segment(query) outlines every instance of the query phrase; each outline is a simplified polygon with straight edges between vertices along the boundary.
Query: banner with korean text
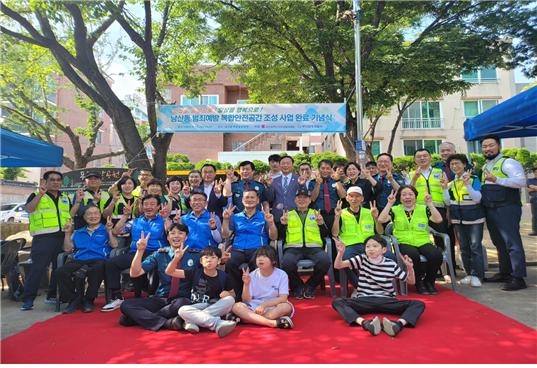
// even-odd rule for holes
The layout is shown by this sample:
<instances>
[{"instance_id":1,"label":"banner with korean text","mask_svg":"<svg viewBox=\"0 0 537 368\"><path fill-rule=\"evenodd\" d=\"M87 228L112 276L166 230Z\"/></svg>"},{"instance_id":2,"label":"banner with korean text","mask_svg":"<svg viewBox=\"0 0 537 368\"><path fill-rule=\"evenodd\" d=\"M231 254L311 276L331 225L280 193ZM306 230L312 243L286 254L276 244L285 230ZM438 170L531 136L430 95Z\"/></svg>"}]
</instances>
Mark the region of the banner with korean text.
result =
<instances>
[{"instance_id":1,"label":"banner with korean text","mask_svg":"<svg viewBox=\"0 0 537 368\"><path fill-rule=\"evenodd\" d=\"M163 133L186 132L299 132L303 133L314 132L333 133L346 131L346 107L344 103L326 103L324 104L240 104L210 105L160 105L158 112L157 131Z\"/></svg>"}]
</instances>

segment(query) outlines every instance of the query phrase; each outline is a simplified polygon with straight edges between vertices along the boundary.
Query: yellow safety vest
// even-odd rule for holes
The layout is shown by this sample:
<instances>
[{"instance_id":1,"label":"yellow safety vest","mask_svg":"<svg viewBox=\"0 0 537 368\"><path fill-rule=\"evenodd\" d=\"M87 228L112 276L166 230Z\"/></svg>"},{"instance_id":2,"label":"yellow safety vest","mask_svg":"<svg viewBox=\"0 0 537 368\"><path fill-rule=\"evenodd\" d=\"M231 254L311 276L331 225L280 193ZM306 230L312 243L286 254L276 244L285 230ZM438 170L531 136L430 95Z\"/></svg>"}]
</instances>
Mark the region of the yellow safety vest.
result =
<instances>
[{"instance_id":1,"label":"yellow safety vest","mask_svg":"<svg viewBox=\"0 0 537 368\"><path fill-rule=\"evenodd\" d=\"M426 206L424 205L416 204L410 221L409 220L402 205L397 205L392 207L393 217L393 234L397 239L399 243L411 245L416 247L420 247L431 242L428 227L429 220L427 216Z\"/></svg>"},{"instance_id":2,"label":"yellow safety vest","mask_svg":"<svg viewBox=\"0 0 537 368\"><path fill-rule=\"evenodd\" d=\"M415 183L415 187L418 192L416 203L421 204L425 204L425 197L428 191L431 196L433 203L435 207L444 207L443 193L443 189L441 183L441 179L444 172L440 169L432 167L428 178L425 178L421 173ZM410 175L412 179L416 175L415 171L414 170Z\"/></svg>"},{"instance_id":3,"label":"yellow safety vest","mask_svg":"<svg viewBox=\"0 0 537 368\"><path fill-rule=\"evenodd\" d=\"M54 233L63 229L64 226L68 223L71 218L69 211L70 211L70 202L69 197L65 194L60 192L60 195L58 199L58 207L52 198L47 194L43 195L39 201L35 210L29 214L29 231L32 236ZM39 196L39 191L34 193Z\"/></svg>"},{"instance_id":4,"label":"yellow safety vest","mask_svg":"<svg viewBox=\"0 0 537 368\"><path fill-rule=\"evenodd\" d=\"M375 222L370 210L362 207L360 210L360 217L359 222L357 222L354 214L350 212L348 208L342 210L341 218L342 224L340 231L340 240L347 246L348 246L360 243L364 243L365 239L375 234Z\"/></svg>"},{"instance_id":5,"label":"yellow safety vest","mask_svg":"<svg viewBox=\"0 0 537 368\"><path fill-rule=\"evenodd\" d=\"M289 211L285 247L301 247L304 245L307 247L322 247L322 241L319 226L316 221L316 215L314 210L309 209L303 224L299 215L296 210Z\"/></svg>"}]
</instances>

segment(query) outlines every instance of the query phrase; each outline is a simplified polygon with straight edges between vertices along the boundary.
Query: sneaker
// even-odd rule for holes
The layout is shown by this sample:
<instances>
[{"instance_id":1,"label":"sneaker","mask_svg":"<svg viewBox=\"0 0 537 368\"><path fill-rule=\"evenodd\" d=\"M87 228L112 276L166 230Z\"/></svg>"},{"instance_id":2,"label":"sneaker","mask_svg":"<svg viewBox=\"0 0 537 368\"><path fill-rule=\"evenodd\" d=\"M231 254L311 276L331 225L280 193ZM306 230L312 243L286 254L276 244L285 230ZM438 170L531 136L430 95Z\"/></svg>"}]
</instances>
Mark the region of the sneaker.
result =
<instances>
[{"instance_id":1,"label":"sneaker","mask_svg":"<svg viewBox=\"0 0 537 368\"><path fill-rule=\"evenodd\" d=\"M304 288L302 287L297 287L293 292L294 297L298 299L303 299L304 297Z\"/></svg>"},{"instance_id":2,"label":"sneaker","mask_svg":"<svg viewBox=\"0 0 537 368\"><path fill-rule=\"evenodd\" d=\"M113 311L119 308L123 301L123 299L113 299L113 300L108 303L109 304L104 305L101 309L102 312L108 312Z\"/></svg>"},{"instance_id":3,"label":"sneaker","mask_svg":"<svg viewBox=\"0 0 537 368\"><path fill-rule=\"evenodd\" d=\"M470 283L471 286L474 287L481 287L482 285L481 281L480 280L477 276L472 276Z\"/></svg>"},{"instance_id":4,"label":"sneaker","mask_svg":"<svg viewBox=\"0 0 537 368\"><path fill-rule=\"evenodd\" d=\"M183 327L184 330L189 332L192 333L197 333L199 332L199 328L196 324L190 323L185 322L182 327Z\"/></svg>"},{"instance_id":5,"label":"sneaker","mask_svg":"<svg viewBox=\"0 0 537 368\"><path fill-rule=\"evenodd\" d=\"M315 289L311 287L306 287L303 295L305 299L314 299L315 297Z\"/></svg>"},{"instance_id":6,"label":"sneaker","mask_svg":"<svg viewBox=\"0 0 537 368\"><path fill-rule=\"evenodd\" d=\"M75 312L80 306L80 304L81 304L79 299L74 299L76 300L71 301L64 309L62 313L65 314L70 314Z\"/></svg>"},{"instance_id":7,"label":"sneaker","mask_svg":"<svg viewBox=\"0 0 537 368\"><path fill-rule=\"evenodd\" d=\"M33 310L33 301L25 301L22 305L20 309L22 311L26 311Z\"/></svg>"},{"instance_id":8,"label":"sneaker","mask_svg":"<svg viewBox=\"0 0 537 368\"><path fill-rule=\"evenodd\" d=\"M220 338L224 337L231 333L235 328L237 324L233 321L220 320L217 324L215 330L215 331Z\"/></svg>"},{"instance_id":9,"label":"sneaker","mask_svg":"<svg viewBox=\"0 0 537 368\"><path fill-rule=\"evenodd\" d=\"M286 316L278 318L277 323L277 328L286 329L293 329L294 327L294 325L290 317Z\"/></svg>"},{"instance_id":10,"label":"sneaker","mask_svg":"<svg viewBox=\"0 0 537 368\"><path fill-rule=\"evenodd\" d=\"M392 321L385 317L384 316L382 323L384 332L385 332L390 336L394 337L401 331L403 327L401 323L402 322L397 321L397 322Z\"/></svg>"},{"instance_id":11,"label":"sneaker","mask_svg":"<svg viewBox=\"0 0 537 368\"><path fill-rule=\"evenodd\" d=\"M44 303L47 304L56 304L57 302L57 301L56 297L54 297L46 296L44 300Z\"/></svg>"},{"instance_id":12,"label":"sneaker","mask_svg":"<svg viewBox=\"0 0 537 368\"><path fill-rule=\"evenodd\" d=\"M163 326L163 329L178 331L182 330L183 328L183 326L182 321L180 317L176 317L168 319L167 319Z\"/></svg>"},{"instance_id":13,"label":"sneaker","mask_svg":"<svg viewBox=\"0 0 537 368\"><path fill-rule=\"evenodd\" d=\"M422 294L427 295L429 294L429 292L426 287L424 282L422 281L416 281L415 285L416 291L418 294Z\"/></svg>"},{"instance_id":14,"label":"sneaker","mask_svg":"<svg viewBox=\"0 0 537 368\"><path fill-rule=\"evenodd\" d=\"M438 292L436 288L435 287L434 283L425 283L425 287L428 293L428 294L432 295L436 295Z\"/></svg>"},{"instance_id":15,"label":"sneaker","mask_svg":"<svg viewBox=\"0 0 537 368\"><path fill-rule=\"evenodd\" d=\"M364 330L368 331L371 335L376 336L381 333L381 325L380 320L377 315L371 320L364 320L361 325Z\"/></svg>"},{"instance_id":16,"label":"sneaker","mask_svg":"<svg viewBox=\"0 0 537 368\"><path fill-rule=\"evenodd\" d=\"M472 278L472 276L467 276L465 277L459 281L459 284L464 285L470 285Z\"/></svg>"},{"instance_id":17,"label":"sneaker","mask_svg":"<svg viewBox=\"0 0 537 368\"><path fill-rule=\"evenodd\" d=\"M81 308L83 313L90 313L94 311L95 307L93 301L92 301L85 299L84 298Z\"/></svg>"},{"instance_id":18,"label":"sneaker","mask_svg":"<svg viewBox=\"0 0 537 368\"><path fill-rule=\"evenodd\" d=\"M229 321L233 321L237 323L237 324L241 322L240 317L231 312L230 312L226 314L223 319Z\"/></svg>"}]
</instances>

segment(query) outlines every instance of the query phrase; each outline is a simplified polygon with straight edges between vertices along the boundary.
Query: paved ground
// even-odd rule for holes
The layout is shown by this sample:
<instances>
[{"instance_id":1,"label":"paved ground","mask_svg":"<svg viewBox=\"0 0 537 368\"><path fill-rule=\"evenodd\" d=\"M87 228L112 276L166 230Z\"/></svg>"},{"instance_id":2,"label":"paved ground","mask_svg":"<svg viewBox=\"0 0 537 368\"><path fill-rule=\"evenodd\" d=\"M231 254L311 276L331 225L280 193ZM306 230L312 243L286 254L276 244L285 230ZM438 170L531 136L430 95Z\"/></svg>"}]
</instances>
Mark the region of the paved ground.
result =
<instances>
[{"instance_id":1,"label":"paved ground","mask_svg":"<svg viewBox=\"0 0 537 368\"><path fill-rule=\"evenodd\" d=\"M459 286L458 291L465 296L491 308L537 330L537 237L526 235L531 232L530 225L531 218L529 206L525 204L521 225L521 233L525 249L528 266L527 289L513 292L505 292L500 290L501 284L486 283L480 288L475 288ZM46 320L58 315L54 310L54 305L44 304L44 291L35 301L34 310L25 312L19 310L20 304L7 299L7 291L3 291L1 298L1 339L28 328L34 323ZM487 249L489 269L486 275L490 276L497 271L497 257L495 249L491 243L485 231L484 244ZM459 270L458 277L464 273ZM102 313L98 311L93 313Z\"/></svg>"}]
</instances>

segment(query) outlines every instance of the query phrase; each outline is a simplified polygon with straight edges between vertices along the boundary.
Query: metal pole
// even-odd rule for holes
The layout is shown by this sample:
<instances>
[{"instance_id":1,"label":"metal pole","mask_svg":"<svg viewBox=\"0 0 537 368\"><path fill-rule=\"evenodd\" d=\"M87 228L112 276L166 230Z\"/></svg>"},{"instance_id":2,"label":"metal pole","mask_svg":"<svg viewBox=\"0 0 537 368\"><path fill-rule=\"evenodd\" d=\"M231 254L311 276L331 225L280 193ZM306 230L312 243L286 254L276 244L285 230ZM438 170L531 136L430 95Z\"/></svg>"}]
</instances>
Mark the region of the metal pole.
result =
<instances>
[{"instance_id":1,"label":"metal pole","mask_svg":"<svg viewBox=\"0 0 537 368\"><path fill-rule=\"evenodd\" d=\"M365 164L366 157L365 154L365 143L363 139L362 95L361 82L361 70L360 35L360 19L361 13L360 4L360 0L353 0L354 25L355 47L355 85L356 107L356 113L357 133L355 147L359 157L357 159L360 164Z\"/></svg>"}]
</instances>

